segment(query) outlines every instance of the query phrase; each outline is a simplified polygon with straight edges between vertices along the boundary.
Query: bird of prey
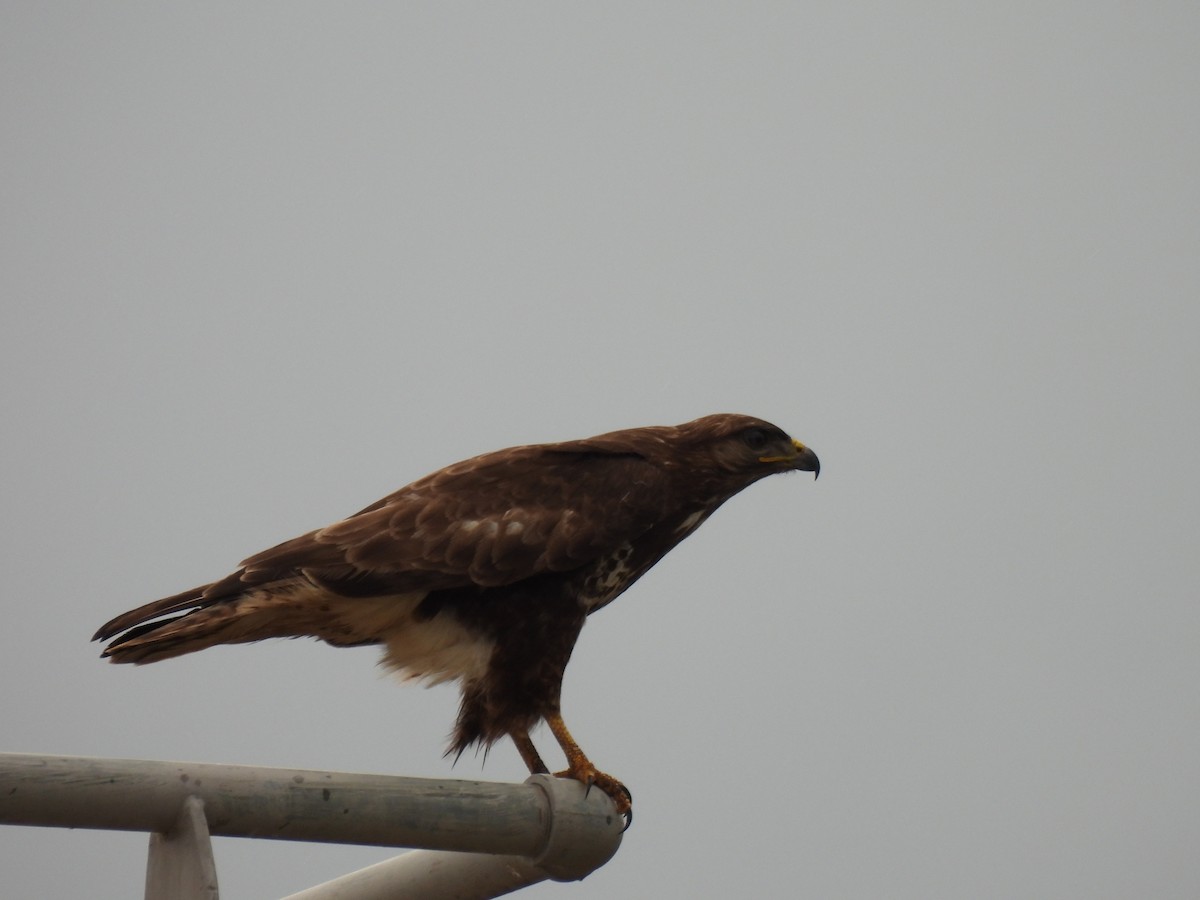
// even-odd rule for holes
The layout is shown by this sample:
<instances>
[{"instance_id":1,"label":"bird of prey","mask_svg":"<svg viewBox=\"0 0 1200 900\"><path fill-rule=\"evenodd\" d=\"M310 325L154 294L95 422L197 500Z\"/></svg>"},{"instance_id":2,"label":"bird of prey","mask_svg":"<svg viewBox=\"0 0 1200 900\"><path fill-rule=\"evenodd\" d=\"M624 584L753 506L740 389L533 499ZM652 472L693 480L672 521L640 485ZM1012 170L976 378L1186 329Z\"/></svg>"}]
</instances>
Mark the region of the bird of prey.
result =
<instances>
[{"instance_id":1,"label":"bird of prey","mask_svg":"<svg viewBox=\"0 0 1200 900\"><path fill-rule=\"evenodd\" d=\"M568 768L558 774L604 790L622 815L631 816L631 794L618 780L596 768L567 731L560 708L560 682L586 617L611 602L733 495L769 474L799 470L820 473L816 454L772 424L745 415L715 414L680 425L635 428L567 442L513 447L458 462L418 480L345 519L252 556L229 576L127 612L102 625L93 639L112 640L101 654L116 663L150 663L214 646L279 637L313 636L335 646L382 645L382 664L406 678L431 683L460 681L462 702L447 754L510 737L531 773L549 773L529 734L544 719L565 754Z\"/></svg>"}]
</instances>

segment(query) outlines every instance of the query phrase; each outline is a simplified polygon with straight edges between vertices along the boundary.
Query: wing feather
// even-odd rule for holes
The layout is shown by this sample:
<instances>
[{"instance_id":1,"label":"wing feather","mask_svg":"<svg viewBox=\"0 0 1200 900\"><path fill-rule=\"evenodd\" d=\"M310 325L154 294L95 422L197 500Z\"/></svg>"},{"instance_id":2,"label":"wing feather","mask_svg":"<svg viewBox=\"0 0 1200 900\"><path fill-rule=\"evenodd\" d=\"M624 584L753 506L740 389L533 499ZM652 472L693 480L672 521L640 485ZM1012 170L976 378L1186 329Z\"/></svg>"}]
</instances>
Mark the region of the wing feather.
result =
<instances>
[{"instance_id":1,"label":"wing feather","mask_svg":"<svg viewBox=\"0 0 1200 900\"><path fill-rule=\"evenodd\" d=\"M588 447L572 452L566 445L515 448L456 464L407 486L353 516L250 557L236 576L243 585L260 583L302 570L310 579L338 593L395 592L476 585L486 587L509 584L544 572L567 571L592 561L646 531L662 513L668 485L663 471L636 453L604 452Z\"/></svg>"}]
</instances>

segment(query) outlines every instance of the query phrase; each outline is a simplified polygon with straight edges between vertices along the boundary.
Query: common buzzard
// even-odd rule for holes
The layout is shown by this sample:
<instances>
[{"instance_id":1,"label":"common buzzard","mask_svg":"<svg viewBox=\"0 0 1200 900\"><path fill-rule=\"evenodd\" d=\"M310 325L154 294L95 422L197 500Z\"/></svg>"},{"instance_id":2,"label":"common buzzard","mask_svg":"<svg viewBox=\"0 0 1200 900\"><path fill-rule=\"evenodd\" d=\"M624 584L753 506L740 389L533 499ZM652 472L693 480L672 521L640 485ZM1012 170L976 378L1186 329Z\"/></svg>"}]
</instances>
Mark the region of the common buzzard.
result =
<instances>
[{"instance_id":1,"label":"common buzzard","mask_svg":"<svg viewBox=\"0 0 1200 900\"><path fill-rule=\"evenodd\" d=\"M280 637L313 636L335 646L383 645L383 664L410 680L461 682L461 703L448 754L510 736L532 774L549 772L530 738L530 730L544 719L566 756L568 768L560 774L603 789L623 814L630 814L631 796L618 780L597 770L569 734L559 708L563 673L586 617L616 598L730 497L767 475L794 470L820 472L816 454L772 424L743 415L718 414L677 426L634 428L569 442L515 447L475 457L427 475L348 518L250 557L232 575L124 613L102 626L93 639L113 639L102 654L115 663L149 663L217 645Z\"/></svg>"}]
</instances>

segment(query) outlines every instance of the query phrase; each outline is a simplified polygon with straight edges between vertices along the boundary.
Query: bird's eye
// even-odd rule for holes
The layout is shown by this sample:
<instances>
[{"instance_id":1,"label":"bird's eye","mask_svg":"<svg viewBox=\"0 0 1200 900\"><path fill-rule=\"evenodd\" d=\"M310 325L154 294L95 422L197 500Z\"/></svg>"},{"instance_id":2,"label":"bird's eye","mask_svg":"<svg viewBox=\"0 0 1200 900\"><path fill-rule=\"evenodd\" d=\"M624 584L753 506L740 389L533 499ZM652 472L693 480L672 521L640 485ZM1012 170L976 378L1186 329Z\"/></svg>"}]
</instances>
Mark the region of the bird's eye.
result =
<instances>
[{"instance_id":1,"label":"bird's eye","mask_svg":"<svg viewBox=\"0 0 1200 900\"><path fill-rule=\"evenodd\" d=\"M759 451L763 449L768 442L768 436L762 429L756 428L752 428L742 432L742 440L752 451Z\"/></svg>"}]
</instances>

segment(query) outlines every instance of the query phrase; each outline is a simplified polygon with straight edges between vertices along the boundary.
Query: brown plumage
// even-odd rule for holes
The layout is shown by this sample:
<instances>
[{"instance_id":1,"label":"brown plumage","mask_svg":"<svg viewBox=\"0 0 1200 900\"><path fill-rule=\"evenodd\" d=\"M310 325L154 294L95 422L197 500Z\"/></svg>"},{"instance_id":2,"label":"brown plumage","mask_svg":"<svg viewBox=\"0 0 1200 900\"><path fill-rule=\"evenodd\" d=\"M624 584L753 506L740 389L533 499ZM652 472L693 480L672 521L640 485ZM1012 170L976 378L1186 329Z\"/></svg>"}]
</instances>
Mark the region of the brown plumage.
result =
<instances>
[{"instance_id":1,"label":"brown plumage","mask_svg":"<svg viewBox=\"0 0 1200 900\"><path fill-rule=\"evenodd\" d=\"M459 753L475 742L486 745L510 735L532 773L547 771L528 734L544 718L568 757L566 775L603 788L627 814L630 794L618 781L596 770L565 729L559 706L562 676L585 617L613 600L731 496L769 474L794 470L820 472L816 455L772 424L746 416L721 414L672 427L636 428L563 443L514 447L459 462L420 479L346 519L252 556L228 577L123 613L100 628L94 639L113 639L102 655L117 663L149 663L216 645L310 635L336 646L383 644L384 664L413 679L461 682L462 703L448 753Z\"/></svg>"}]
</instances>

